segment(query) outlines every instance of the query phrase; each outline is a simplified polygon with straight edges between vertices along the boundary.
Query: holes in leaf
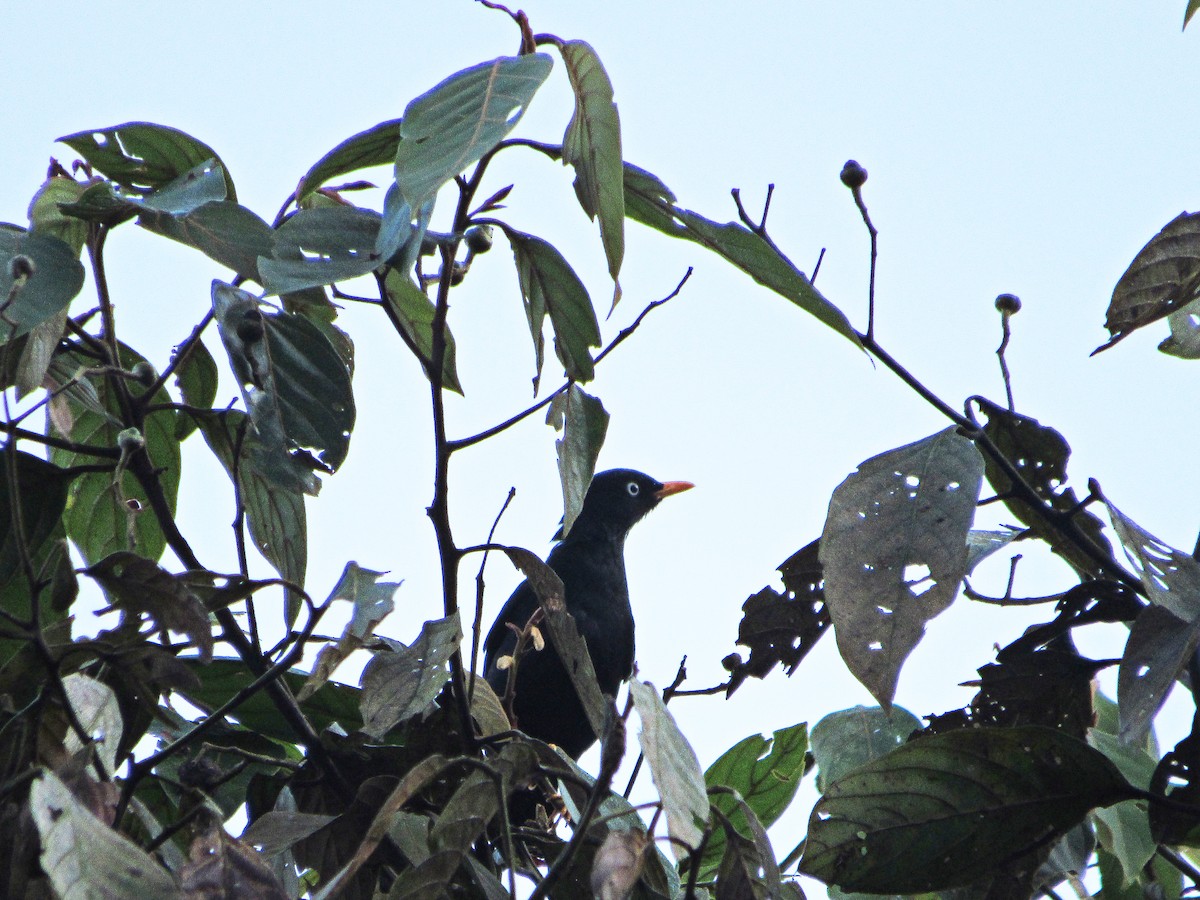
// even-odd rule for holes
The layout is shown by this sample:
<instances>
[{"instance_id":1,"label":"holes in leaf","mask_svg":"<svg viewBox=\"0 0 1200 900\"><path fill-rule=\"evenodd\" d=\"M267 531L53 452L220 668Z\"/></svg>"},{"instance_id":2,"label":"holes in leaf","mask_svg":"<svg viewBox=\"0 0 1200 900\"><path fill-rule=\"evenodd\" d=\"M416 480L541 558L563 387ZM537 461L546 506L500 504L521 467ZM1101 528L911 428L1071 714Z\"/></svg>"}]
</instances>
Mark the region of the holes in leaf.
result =
<instances>
[{"instance_id":1,"label":"holes in leaf","mask_svg":"<svg viewBox=\"0 0 1200 900\"><path fill-rule=\"evenodd\" d=\"M920 478L915 475L909 475L904 478L906 485L912 488L917 488L920 484Z\"/></svg>"},{"instance_id":2,"label":"holes in leaf","mask_svg":"<svg viewBox=\"0 0 1200 900\"><path fill-rule=\"evenodd\" d=\"M868 649L873 652L879 652L883 650L883 643L877 640L869 643L868 645Z\"/></svg>"},{"instance_id":3,"label":"holes in leaf","mask_svg":"<svg viewBox=\"0 0 1200 900\"><path fill-rule=\"evenodd\" d=\"M934 586L935 582L931 576L930 568L923 564L908 564L904 570L904 580L911 593L915 596L920 596Z\"/></svg>"}]
</instances>

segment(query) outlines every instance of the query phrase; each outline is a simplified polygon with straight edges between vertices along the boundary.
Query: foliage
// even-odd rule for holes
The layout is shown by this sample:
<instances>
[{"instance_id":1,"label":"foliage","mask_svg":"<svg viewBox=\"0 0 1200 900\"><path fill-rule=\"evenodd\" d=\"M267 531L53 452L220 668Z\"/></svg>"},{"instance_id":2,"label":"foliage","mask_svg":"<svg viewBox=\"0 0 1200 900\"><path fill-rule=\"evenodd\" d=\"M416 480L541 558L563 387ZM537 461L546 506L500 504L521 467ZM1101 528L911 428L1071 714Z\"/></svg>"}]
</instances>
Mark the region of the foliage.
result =
<instances>
[{"instance_id":1,"label":"foliage","mask_svg":"<svg viewBox=\"0 0 1200 900\"><path fill-rule=\"evenodd\" d=\"M56 162L32 201L28 226L0 225L0 372L5 390L3 478L0 482L0 823L6 896L84 895L368 896L559 897L800 897L800 872L826 881L833 893L1033 896L1094 867L1105 893L1180 896L1183 875L1200 890L1200 874L1185 857L1200 833L1200 731L1160 754L1152 724L1171 685L1200 678L1200 564L1133 522L1090 481L1082 500L1068 483L1069 443L1056 429L984 397L968 397L961 413L923 386L875 337L873 304L862 332L801 273L734 193L739 220L721 223L685 208L660 178L624 160L613 84L588 43L535 34L517 13L523 51L453 73L390 119L348 138L313 164L271 223L239 204L232 175L210 145L173 128L138 121L61 138L82 160L69 171ZM726 683L700 693L728 693L780 666L790 675L832 625L843 661L880 702L738 741L705 772L668 708L684 677L662 692L635 679L623 716L601 694L555 575L527 549L497 546L528 576L605 751L596 779L550 747L511 729L499 698L474 674L457 582L468 549L454 543L447 501L449 458L546 409L556 429L566 529L577 515L605 435L609 413L581 387L666 296L605 346L593 297L560 249L501 217L508 186L482 194L495 156L532 149L572 167L580 209L595 221L617 304L627 219L712 252L875 358L949 419L948 428L869 458L833 492L823 534L782 563L783 592L768 586L747 598ZM334 299L372 306L430 382L435 497L428 511L440 550L444 613L400 644L377 635L399 585L353 563L323 602L306 581L310 500L348 457L356 420L353 339L339 326ZM921 719L892 705L896 684L928 621L957 601L1016 602L977 595L965 582L976 563L1015 540L1044 542L1078 577L1078 585L1049 599L1048 619L980 665L979 692L967 708ZM444 419L445 392L460 392L449 298L500 234L514 255L509 293L529 322L536 403L473 437L450 439ZM234 274L211 284L211 302L161 374L121 338L102 263L109 234L133 225L193 248ZM1116 286L1108 312L1109 344L1163 317L1172 327L1163 352L1200 358L1200 231L1185 213L1151 240ZM183 442L198 433L229 477L241 571L216 573L202 563L203 547L222 537L185 535L175 517ZM560 145L511 136L559 58L575 101ZM1071 630L1100 621L1129 626L1115 707L1092 689L1099 662L1077 652ZM633 710L641 721L639 744L659 796L649 823L610 789ZM814 767L820 793L804 846L777 855L767 833ZM105 595L111 614L96 637L72 636L81 579ZM567 821L514 820L531 786L557 786ZM391 167L380 210L352 204L346 175ZM977 507L1000 501L1023 528L988 532L974 527ZM239 408L216 407L219 343L242 396ZM874 242L863 194L867 171L852 161L842 174ZM338 601L354 608L341 636L321 636L318 623ZM357 686L333 679L347 657L371 655ZM256 549L280 577L251 580L246 545ZM236 838L222 824L241 809L250 825ZM1005 337L1019 301L998 298ZM88 262L98 309L79 299ZM1106 509L1114 538L1089 507ZM547 325L558 366L547 365Z\"/></svg>"}]
</instances>

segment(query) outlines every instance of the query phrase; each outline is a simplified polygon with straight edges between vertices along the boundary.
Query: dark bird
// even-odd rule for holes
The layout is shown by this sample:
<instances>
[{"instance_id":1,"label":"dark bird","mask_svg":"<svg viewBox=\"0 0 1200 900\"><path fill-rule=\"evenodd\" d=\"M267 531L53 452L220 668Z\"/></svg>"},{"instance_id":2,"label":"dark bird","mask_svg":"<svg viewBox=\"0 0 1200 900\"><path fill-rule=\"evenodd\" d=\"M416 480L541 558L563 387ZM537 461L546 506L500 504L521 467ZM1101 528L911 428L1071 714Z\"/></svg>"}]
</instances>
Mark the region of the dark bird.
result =
<instances>
[{"instance_id":1,"label":"dark bird","mask_svg":"<svg viewBox=\"0 0 1200 900\"><path fill-rule=\"evenodd\" d=\"M692 488L692 483L681 481L663 483L635 470L616 469L594 475L581 511L567 535L552 551L546 562L560 577L565 587L565 604L587 645L601 692L612 696L632 672L635 650L634 624L623 557L624 542L631 528L666 497ZM576 759L597 740L562 662L547 636L545 649L525 652L518 661L513 709L519 730L548 743L553 743ZM484 676L499 696L504 697L509 671L498 667L498 660L514 653L517 638L508 622L522 630L540 604L528 581L514 591L491 628L485 642Z\"/></svg>"}]
</instances>

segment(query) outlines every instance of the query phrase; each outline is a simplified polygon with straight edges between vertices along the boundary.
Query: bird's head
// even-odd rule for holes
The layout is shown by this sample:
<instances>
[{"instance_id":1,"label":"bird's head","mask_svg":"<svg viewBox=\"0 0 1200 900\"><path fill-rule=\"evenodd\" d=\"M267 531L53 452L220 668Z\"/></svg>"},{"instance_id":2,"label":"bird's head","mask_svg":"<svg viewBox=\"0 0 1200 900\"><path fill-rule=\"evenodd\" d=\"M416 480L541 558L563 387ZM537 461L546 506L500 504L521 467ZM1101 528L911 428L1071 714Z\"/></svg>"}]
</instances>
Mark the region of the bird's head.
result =
<instances>
[{"instance_id":1,"label":"bird's head","mask_svg":"<svg viewBox=\"0 0 1200 900\"><path fill-rule=\"evenodd\" d=\"M642 518L653 509L666 497L692 488L694 484L684 481L661 482L643 473L629 469L615 469L599 473L594 476L587 493L581 513L575 522L571 533L582 535L598 531L602 531L623 536Z\"/></svg>"}]
</instances>

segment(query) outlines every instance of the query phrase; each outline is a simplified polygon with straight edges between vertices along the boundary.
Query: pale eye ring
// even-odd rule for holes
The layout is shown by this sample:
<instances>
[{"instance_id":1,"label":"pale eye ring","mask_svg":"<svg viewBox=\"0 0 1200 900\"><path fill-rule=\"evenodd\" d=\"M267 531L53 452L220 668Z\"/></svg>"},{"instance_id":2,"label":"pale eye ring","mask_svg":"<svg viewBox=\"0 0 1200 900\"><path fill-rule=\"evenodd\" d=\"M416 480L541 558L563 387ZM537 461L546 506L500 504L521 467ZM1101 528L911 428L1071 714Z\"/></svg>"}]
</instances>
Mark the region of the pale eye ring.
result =
<instances>
[{"instance_id":1,"label":"pale eye ring","mask_svg":"<svg viewBox=\"0 0 1200 900\"><path fill-rule=\"evenodd\" d=\"M626 490L631 497L637 497L640 492L640 485L634 481L629 481L626 486Z\"/></svg>"}]
</instances>

